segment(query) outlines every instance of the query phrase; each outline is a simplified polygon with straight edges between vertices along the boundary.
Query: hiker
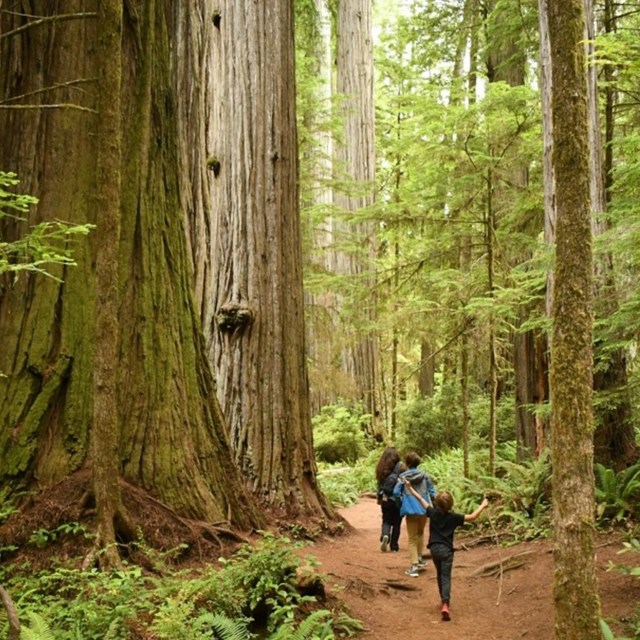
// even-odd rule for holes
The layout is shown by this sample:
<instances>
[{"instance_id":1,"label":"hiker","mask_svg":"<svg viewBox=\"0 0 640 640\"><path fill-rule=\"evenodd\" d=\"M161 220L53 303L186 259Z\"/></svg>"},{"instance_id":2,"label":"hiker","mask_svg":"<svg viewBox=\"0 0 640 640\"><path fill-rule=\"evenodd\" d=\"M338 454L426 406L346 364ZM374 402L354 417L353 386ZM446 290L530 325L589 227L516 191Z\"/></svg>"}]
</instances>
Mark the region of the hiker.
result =
<instances>
[{"instance_id":1,"label":"hiker","mask_svg":"<svg viewBox=\"0 0 640 640\"><path fill-rule=\"evenodd\" d=\"M406 455L405 460L407 470L401 473L393 492L393 496L400 501L400 515L405 517L406 528L408 536L408 542L410 562L410 567L404 573L411 577L418 577L420 568L426 566L426 561L423 555L424 545L424 532L427 520L426 509L423 503L429 505L431 500L436 494L436 490L429 476L424 472L417 469L422 460L417 453L412 451ZM407 484L414 489L415 494L422 498L422 502L415 497L413 493L406 490Z\"/></svg>"},{"instance_id":2,"label":"hiker","mask_svg":"<svg viewBox=\"0 0 640 640\"><path fill-rule=\"evenodd\" d=\"M382 521L380 544L381 551L386 552L389 547L393 553L399 551L399 539L402 519L400 512L399 504L392 496L395 486L401 472L404 468L396 447L387 447L383 452L376 466L377 492L377 500L381 507Z\"/></svg>"},{"instance_id":3,"label":"hiker","mask_svg":"<svg viewBox=\"0 0 640 640\"><path fill-rule=\"evenodd\" d=\"M451 511L454 502L451 493L447 491L441 491L436 494L432 506L417 492L411 484L406 482L405 486L408 492L416 498L425 509L430 520L428 545L437 574L437 582L441 600L441 619L448 622L451 618L449 609L450 603L451 580L454 552L453 542L455 529L467 522L476 520L489 503L487 498L485 497L479 507L471 514L462 514Z\"/></svg>"}]
</instances>

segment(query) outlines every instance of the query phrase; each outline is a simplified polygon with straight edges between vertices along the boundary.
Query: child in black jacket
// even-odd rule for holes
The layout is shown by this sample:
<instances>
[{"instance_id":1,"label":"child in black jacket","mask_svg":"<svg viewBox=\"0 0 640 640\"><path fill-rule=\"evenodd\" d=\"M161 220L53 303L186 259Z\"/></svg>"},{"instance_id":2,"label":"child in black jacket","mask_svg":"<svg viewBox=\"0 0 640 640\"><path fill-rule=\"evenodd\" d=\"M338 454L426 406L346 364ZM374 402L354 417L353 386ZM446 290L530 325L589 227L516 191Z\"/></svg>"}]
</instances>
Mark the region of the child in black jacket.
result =
<instances>
[{"instance_id":1,"label":"child in black jacket","mask_svg":"<svg viewBox=\"0 0 640 640\"><path fill-rule=\"evenodd\" d=\"M453 502L453 496L447 491L439 491L434 500L434 507L430 506L410 484L406 483L407 490L417 497L426 509L429 520L429 541L428 545L437 574L437 580L441 601L441 618L446 621L450 620L450 602L451 580L454 552L453 542L455 529L467 522L475 520L490 503L485 497L480 506L472 514L463 514L452 512Z\"/></svg>"}]
</instances>

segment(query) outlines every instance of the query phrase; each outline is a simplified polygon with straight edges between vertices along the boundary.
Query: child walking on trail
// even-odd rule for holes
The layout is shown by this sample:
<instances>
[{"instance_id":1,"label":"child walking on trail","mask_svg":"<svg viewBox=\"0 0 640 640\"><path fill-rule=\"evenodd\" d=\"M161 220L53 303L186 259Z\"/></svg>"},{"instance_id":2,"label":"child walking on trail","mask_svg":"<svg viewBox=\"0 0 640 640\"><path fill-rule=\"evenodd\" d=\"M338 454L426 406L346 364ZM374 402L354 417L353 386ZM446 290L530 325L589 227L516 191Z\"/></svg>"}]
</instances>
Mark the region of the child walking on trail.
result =
<instances>
[{"instance_id":1,"label":"child walking on trail","mask_svg":"<svg viewBox=\"0 0 640 640\"><path fill-rule=\"evenodd\" d=\"M392 497L393 491L400 474L404 467L400 459L399 453L395 447L387 447L383 452L376 466L377 492L377 500L381 507L382 519L382 524L380 540L380 548L385 553L390 546L391 552L397 552L399 548L399 541L402 518L398 504Z\"/></svg>"},{"instance_id":2,"label":"child walking on trail","mask_svg":"<svg viewBox=\"0 0 640 640\"><path fill-rule=\"evenodd\" d=\"M455 529L467 522L476 520L489 503L485 496L479 507L471 514L463 514L452 512L453 502L453 496L447 491L439 491L435 497L433 508L410 484L406 484L407 491L413 495L424 507L430 520L430 535L428 545L437 574L437 582L441 600L441 612L442 620L447 621L451 619L449 608L450 604L451 580L454 552L453 542Z\"/></svg>"},{"instance_id":3,"label":"child walking on trail","mask_svg":"<svg viewBox=\"0 0 640 640\"><path fill-rule=\"evenodd\" d=\"M430 506L431 499L437 494L430 477L424 472L417 469L422 460L416 452L409 452L405 458L407 470L402 473L395 486L393 494L395 498L401 500L400 513L405 519L408 541L409 553L411 565L405 572L409 577L419 577L419 568L425 565L427 561L423 558L424 542L424 534L427 518L426 506ZM407 487L411 488L411 492L407 491Z\"/></svg>"}]
</instances>

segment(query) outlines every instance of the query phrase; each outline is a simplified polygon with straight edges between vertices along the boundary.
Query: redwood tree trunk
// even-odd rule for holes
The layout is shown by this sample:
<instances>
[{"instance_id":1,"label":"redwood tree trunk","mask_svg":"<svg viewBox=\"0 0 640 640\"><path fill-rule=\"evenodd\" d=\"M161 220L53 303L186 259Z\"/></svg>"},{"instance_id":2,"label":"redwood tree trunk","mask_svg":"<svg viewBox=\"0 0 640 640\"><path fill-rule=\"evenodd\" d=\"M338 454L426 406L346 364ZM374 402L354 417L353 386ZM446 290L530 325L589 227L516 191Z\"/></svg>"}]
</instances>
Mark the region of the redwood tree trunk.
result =
<instances>
[{"instance_id":1,"label":"redwood tree trunk","mask_svg":"<svg viewBox=\"0 0 640 640\"><path fill-rule=\"evenodd\" d=\"M372 0L339 0L337 14L337 65L336 88L342 102L341 114L344 120L342 144L336 145L336 157L347 178L354 182L354 195L336 194L336 204L346 212L354 212L374 203L373 183L375 175L374 95L372 31ZM375 318L375 303L372 291L374 280L371 270L375 253L375 236L373 223L336 222L333 227L336 239L348 238L357 251L335 253L335 272L356 278L363 304L361 308L353 310L346 333L348 343L343 352L343 367L355 382L358 400L362 401L367 412L372 415L375 423L380 413L380 404L378 384L380 367L378 341L370 328Z\"/></svg>"},{"instance_id":2,"label":"redwood tree trunk","mask_svg":"<svg viewBox=\"0 0 640 640\"><path fill-rule=\"evenodd\" d=\"M94 222L98 227L88 240L73 246L78 267L61 270L63 284L34 275L7 282L0 301L0 333L7 338L0 355L0 369L9 376L0 383L0 467L3 480L18 486L47 486L92 463L94 350L96 311L96 261L115 242L119 267L117 298L119 339L117 347L117 421L119 432L117 467L121 477L148 490L185 515L212 520L230 519L236 525L250 527L263 522L249 497L241 490L240 474L233 463L192 298L192 272L188 257L181 201L175 95L179 87L173 71L180 10L167 1L127 1L123 13L121 103L123 148L119 189L121 234L119 243L95 194L105 194L105 165L98 171L100 143L95 80L106 61L99 59L94 45L98 32L97 17L60 20L31 27L1 41L0 85L3 96L25 96L14 102L40 106L36 109L0 110L0 145L3 169L14 170L23 178L22 191L41 197L30 222L62 217L72 222ZM34 15L57 15L59 3L24 1L21 14L2 14L0 28L3 34L29 22ZM65 12L81 11L86 2L63 2ZM117 167L112 167L111 187L117 185ZM59 108L43 106L64 103L75 106Z\"/></svg>"},{"instance_id":3,"label":"redwood tree trunk","mask_svg":"<svg viewBox=\"0 0 640 640\"><path fill-rule=\"evenodd\" d=\"M268 503L284 506L293 513L300 509L315 514L326 509L316 485L316 470L312 444L307 367L305 357L301 245L297 180L298 172L295 99L293 12L292 0L271 0L266 4L247 0L225 0L219 3L219 18L213 36L213 84L215 88L211 156L217 164L212 187L213 214L210 235L200 240L210 244L210 262L215 276L209 293L213 305L205 317L210 353L217 376L217 392L228 423L235 460L241 465L247 484Z\"/></svg>"}]
</instances>

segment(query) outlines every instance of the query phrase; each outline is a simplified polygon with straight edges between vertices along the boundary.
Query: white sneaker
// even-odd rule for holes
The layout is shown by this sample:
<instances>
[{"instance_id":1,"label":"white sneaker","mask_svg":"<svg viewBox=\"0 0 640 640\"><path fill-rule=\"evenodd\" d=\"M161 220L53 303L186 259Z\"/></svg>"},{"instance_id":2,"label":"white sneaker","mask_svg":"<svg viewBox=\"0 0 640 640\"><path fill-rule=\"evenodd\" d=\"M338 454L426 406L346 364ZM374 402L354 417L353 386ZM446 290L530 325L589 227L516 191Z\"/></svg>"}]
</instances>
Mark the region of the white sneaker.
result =
<instances>
[{"instance_id":1,"label":"white sneaker","mask_svg":"<svg viewBox=\"0 0 640 640\"><path fill-rule=\"evenodd\" d=\"M418 566L416 565L412 565L409 569L405 571L405 574L411 577L419 577L419 573Z\"/></svg>"},{"instance_id":2,"label":"white sneaker","mask_svg":"<svg viewBox=\"0 0 640 640\"><path fill-rule=\"evenodd\" d=\"M386 534L382 538L381 544L380 548L382 552L386 552L388 548L389 538Z\"/></svg>"}]
</instances>

